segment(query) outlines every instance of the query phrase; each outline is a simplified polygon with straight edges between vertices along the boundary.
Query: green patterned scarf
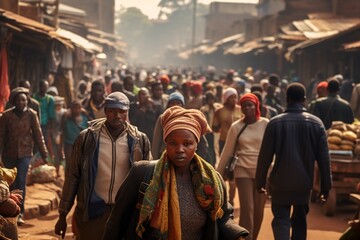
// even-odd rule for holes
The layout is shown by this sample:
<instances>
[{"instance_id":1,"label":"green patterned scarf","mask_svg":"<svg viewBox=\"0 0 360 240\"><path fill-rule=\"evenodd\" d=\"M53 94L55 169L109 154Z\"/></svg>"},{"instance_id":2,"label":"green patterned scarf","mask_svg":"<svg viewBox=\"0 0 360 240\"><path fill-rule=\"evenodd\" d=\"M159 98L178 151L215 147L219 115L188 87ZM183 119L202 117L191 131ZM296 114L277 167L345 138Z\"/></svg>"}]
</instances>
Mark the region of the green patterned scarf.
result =
<instances>
[{"instance_id":1,"label":"green patterned scarf","mask_svg":"<svg viewBox=\"0 0 360 240\"><path fill-rule=\"evenodd\" d=\"M153 177L151 182L145 193L144 199L140 211L139 219L136 231L139 237L142 237L142 234L145 230L145 225L149 222L151 227L159 230L162 239L181 239L181 232L178 196L177 195L175 170L173 164L168 159L165 150L155 167ZM199 156L195 154L190 164L190 169L192 178L192 182L197 200L204 211L210 213L212 221L223 217L223 211L221 207L223 204L223 187L219 176L212 166Z\"/></svg>"}]
</instances>

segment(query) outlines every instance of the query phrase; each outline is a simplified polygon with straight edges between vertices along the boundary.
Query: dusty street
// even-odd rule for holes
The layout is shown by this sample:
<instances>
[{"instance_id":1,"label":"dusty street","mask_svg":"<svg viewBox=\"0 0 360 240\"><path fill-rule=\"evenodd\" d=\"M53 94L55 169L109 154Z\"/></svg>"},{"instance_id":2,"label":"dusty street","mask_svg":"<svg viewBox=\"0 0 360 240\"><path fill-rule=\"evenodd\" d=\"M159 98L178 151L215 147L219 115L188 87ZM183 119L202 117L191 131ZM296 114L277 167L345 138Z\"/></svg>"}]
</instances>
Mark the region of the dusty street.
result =
<instances>
[{"instance_id":1,"label":"dusty street","mask_svg":"<svg viewBox=\"0 0 360 240\"><path fill-rule=\"evenodd\" d=\"M344 204L338 204L337 211L334 217L326 217L322 212L322 207L318 204L310 204L310 212L308 218L308 240L337 240L341 234L347 227L347 221L353 217L357 207L348 203ZM61 239L54 235L54 226L56 222L58 214L57 211L52 211L48 214L38 218L27 220L25 225L19 228L20 239L25 240L39 240L52 239L50 240ZM273 239L271 225L272 216L270 206L270 201L266 204L264 221L260 233L259 240L266 240ZM72 239L71 226L71 222L68 216L68 228L65 240L66 239ZM238 216L239 212L238 204L235 204L235 215Z\"/></svg>"}]
</instances>

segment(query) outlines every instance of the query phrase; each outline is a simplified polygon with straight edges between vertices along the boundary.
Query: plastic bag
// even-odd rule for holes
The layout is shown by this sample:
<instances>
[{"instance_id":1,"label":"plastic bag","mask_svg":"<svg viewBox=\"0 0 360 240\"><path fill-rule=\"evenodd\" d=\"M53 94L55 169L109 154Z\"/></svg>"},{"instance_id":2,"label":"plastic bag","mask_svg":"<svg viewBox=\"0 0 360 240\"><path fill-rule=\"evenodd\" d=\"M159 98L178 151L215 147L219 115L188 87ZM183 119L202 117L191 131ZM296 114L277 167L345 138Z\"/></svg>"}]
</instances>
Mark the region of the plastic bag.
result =
<instances>
[{"instance_id":1,"label":"plastic bag","mask_svg":"<svg viewBox=\"0 0 360 240\"><path fill-rule=\"evenodd\" d=\"M41 183L52 182L56 180L56 170L54 166L50 166L46 164L35 167L31 171L31 178L33 183Z\"/></svg>"}]
</instances>

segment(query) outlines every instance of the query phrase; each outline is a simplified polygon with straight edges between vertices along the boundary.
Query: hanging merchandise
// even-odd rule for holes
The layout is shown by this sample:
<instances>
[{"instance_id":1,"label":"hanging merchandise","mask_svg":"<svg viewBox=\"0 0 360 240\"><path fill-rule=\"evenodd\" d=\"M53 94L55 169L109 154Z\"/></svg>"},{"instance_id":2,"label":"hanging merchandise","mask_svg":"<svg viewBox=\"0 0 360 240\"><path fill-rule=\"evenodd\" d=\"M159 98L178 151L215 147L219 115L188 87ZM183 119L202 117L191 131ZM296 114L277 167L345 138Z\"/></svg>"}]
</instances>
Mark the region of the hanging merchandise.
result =
<instances>
[{"instance_id":1,"label":"hanging merchandise","mask_svg":"<svg viewBox=\"0 0 360 240\"><path fill-rule=\"evenodd\" d=\"M3 44L1 45L0 62L0 112L3 112L7 101L9 100L10 93L10 89L8 81L8 62L6 46L7 45Z\"/></svg>"}]
</instances>

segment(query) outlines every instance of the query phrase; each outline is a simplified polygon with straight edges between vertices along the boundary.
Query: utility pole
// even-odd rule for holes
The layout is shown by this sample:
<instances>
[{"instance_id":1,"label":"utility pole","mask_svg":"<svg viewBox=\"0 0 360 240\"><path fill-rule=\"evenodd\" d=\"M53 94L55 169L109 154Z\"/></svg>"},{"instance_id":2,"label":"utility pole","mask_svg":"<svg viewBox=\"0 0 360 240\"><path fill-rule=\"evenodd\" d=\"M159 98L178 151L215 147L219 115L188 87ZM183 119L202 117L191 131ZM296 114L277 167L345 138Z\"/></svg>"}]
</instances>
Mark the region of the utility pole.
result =
<instances>
[{"instance_id":1,"label":"utility pole","mask_svg":"<svg viewBox=\"0 0 360 240\"><path fill-rule=\"evenodd\" d=\"M195 63L194 50L195 45L196 31L196 15L197 9L196 11L197 5L197 0L193 0L193 11L192 28L192 34L191 55L191 63L192 67L193 67Z\"/></svg>"}]
</instances>

